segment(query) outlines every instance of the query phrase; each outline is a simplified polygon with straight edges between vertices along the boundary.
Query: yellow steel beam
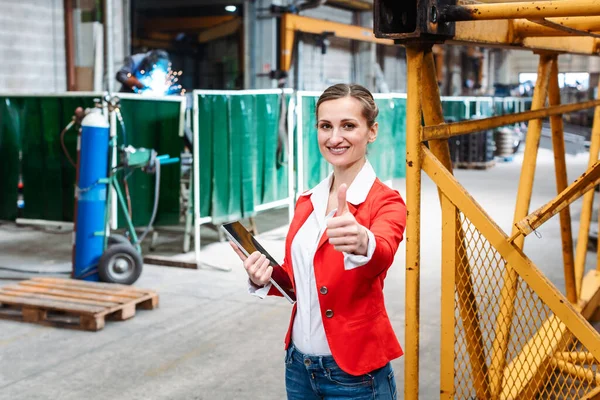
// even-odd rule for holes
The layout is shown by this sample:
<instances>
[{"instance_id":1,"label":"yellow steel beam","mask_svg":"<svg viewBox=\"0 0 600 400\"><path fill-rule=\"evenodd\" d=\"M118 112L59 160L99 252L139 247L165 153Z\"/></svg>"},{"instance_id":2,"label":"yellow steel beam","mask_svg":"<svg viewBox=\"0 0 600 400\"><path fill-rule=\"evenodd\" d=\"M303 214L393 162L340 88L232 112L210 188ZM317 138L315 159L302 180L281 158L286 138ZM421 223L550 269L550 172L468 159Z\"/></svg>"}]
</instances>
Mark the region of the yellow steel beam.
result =
<instances>
[{"instance_id":1,"label":"yellow steel beam","mask_svg":"<svg viewBox=\"0 0 600 400\"><path fill-rule=\"evenodd\" d=\"M536 398L530 395L537 392L542 384L544 384L543 379L549 365L550 359L553 358L554 353L563 348L570 342L570 336L566 327L556 316L552 316L543 323L539 329L528 341L523 347L517 357L511 361L503 371L503 385L499 397L501 399L519 400L525 398Z\"/></svg>"},{"instance_id":2,"label":"yellow steel beam","mask_svg":"<svg viewBox=\"0 0 600 400\"><path fill-rule=\"evenodd\" d=\"M328 0L326 5L330 5L358 11L369 11L373 9L373 5L372 1L358 0Z\"/></svg>"},{"instance_id":3,"label":"yellow steel beam","mask_svg":"<svg viewBox=\"0 0 600 400\"><path fill-rule=\"evenodd\" d=\"M161 32L175 31L179 32L186 31L197 31L207 29L233 19L237 17L231 15L229 16L194 17L187 17L169 18L165 17L149 19L144 22L144 27L147 32L152 31L163 31Z\"/></svg>"},{"instance_id":4,"label":"yellow steel beam","mask_svg":"<svg viewBox=\"0 0 600 400\"><path fill-rule=\"evenodd\" d=\"M285 71L289 71L291 64L295 32L300 32L316 34L331 33L335 36L340 38L386 45L394 45L394 40L376 38L373 33L372 28L368 28L352 25L334 22L286 13L282 15L281 22L281 45L280 68Z\"/></svg>"},{"instance_id":5,"label":"yellow steel beam","mask_svg":"<svg viewBox=\"0 0 600 400\"><path fill-rule=\"evenodd\" d=\"M559 352L554 355L555 358L564 360L572 363L581 364L598 364L598 360L595 359L593 355L588 352L584 351L578 351L576 352Z\"/></svg>"},{"instance_id":6,"label":"yellow steel beam","mask_svg":"<svg viewBox=\"0 0 600 400\"><path fill-rule=\"evenodd\" d=\"M468 121L428 126L423 129L423 141L445 139L456 136L482 131L526 121L546 118L551 116L564 114L600 106L600 99L578 103L562 105L519 113Z\"/></svg>"},{"instance_id":7,"label":"yellow steel beam","mask_svg":"<svg viewBox=\"0 0 600 400\"><path fill-rule=\"evenodd\" d=\"M593 201L594 197L594 191L589 191L584 197L581 211L578 237L575 256L575 282L578 294L580 293L581 281L584 275L587 252L587 247L592 214ZM588 167L590 167L599 159L600 145L600 107L596 107L593 124L589 154ZM600 82L598 86L600 91Z\"/></svg>"},{"instance_id":8,"label":"yellow steel beam","mask_svg":"<svg viewBox=\"0 0 600 400\"><path fill-rule=\"evenodd\" d=\"M574 54L597 55L600 47L599 40L591 37L575 36L556 30L554 35L528 34L532 30L519 21L525 21L529 24L538 26L544 29L549 29L525 20L500 20L496 21L479 21L457 22L455 36L447 42L451 44L489 46L510 49L524 49L536 51L554 51ZM554 37L536 37L538 36L556 36ZM522 26L527 27L522 31L520 30Z\"/></svg>"},{"instance_id":9,"label":"yellow steel beam","mask_svg":"<svg viewBox=\"0 0 600 400\"><path fill-rule=\"evenodd\" d=\"M490 370L490 381L492 397L499 393L502 384L502 378L506 360L506 356L512 323L515 299L517 290L518 276L516 272L509 263L503 275L503 284L500 297L499 313L496 321ZM525 151L517 195L514 217L515 223L528 216L535 172L537 156L541 134L542 120L532 120L529 124L526 140ZM536 89L532 101L532 109L543 109L546 102L551 66L556 56L541 55L538 70L538 78L536 84ZM519 237L513 242L518 248L523 249L524 237Z\"/></svg>"},{"instance_id":10,"label":"yellow steel beam","mask_svg":"<svg viewBox=\"0 0 600 400\"><path fill-rule=\"evenodd\" d=\"M596 359L600 360L600 334L588 322L584 317L589 316L589 314L574 308L533 263L525 255L522 250L510 243L507 236L501 229L485 212L481 207L444 167L426 147L422 145L423 169L434 182L452 202L456 206L499 253L524 281L550 309L554 314L576 337ZM594 275L589 292L596 309L600 295L600 272L593 271Z\"/></svg>"},{"instance_id":11,"label":"yellow steel beam","mask_svg":"<svg viewBox=\"0 0 600 400\"><path fill-rule=\"evenodd\" d=\"M578 366L566 361L552 357L551 360L551 364L562 372L570 376L575 379L585 381L589 384L596 385L600 385L600 374L595 373L593 370Z\"/></svg>"},{"instance_id":12,"label":"yellow steel beam","mask_svg":"<svg viewBox=\"0 0 600 400\"><path fill-rule=\"evenodd\" d=\"M442 215L446 229L443 239L443 261L442 307L443 311L442 344L442 359L441 364L442 382L441 397L449 397L454 391L453 371L454 363L454 324L450 330L450 322L454 323L454 291L458 293L459 312L465 332L466 343L474 381L474 385L478 398L484 398L488 392L487 370L485 350L480 325L478 302L474 292L470 263L466 253L467 245L464 232L458 221L458 214L456 208L448 204L444 205L445 196L438 190L442 209ZM421 89L423 119L426 125L435 125L443 122L444 118L438 84L437 85L433 49L426 49L424 56ZM452 163L447 140L429 141L429 147L432 152L448 171L452 172ZM450 240L451 220L455 225L454 235ZM451 271L443 269L451 267ZM452 208L454 212L450 213Z\"/></svg>"},{"instance_id":13,"label":"yellow steel beam","mask_svg":"<svg viewBox=\"0 0 600 400\"><path fill-rule=\"evenodd\" d=\"M239 31L242 26L242 19L238 17L238 18L233 19L222 23L205 30L198 35L198 43L204 43L230 36L234 34Z\"/></svg>"},{"instance_id":14,"label":"yellow steel beam","mask_svg":"<svg viewBox=\"0 0 600 400\"><path fill-rule=\"evenodd\" d=\"M589 36L593 37L597 39L600 38L600 35L596 34L596 33L578 30L567 26L556 23L548 19L543 18L541 19L530 19L530 21L539 25L552 29L556 31L565 33L569 35L580 36Z\"/></svg>"},{"instance_id":15,"label":"yellow steel beam","mask_svg":"<svg viewBox=\"0 0 600 400\"><path fill-rule=\"evenodd\" d=\"M421 164L422 160L421 147L421 127L422 119L421 96L421 87L424 53L421 48L407 46L407 92L406 127L406 158L407 168L406 177L407 199L406 249L405 332L405 378L404 399L409 400L418 400L419 386L419 363L420 285L420 222L421 186Z\"/></svg>"},{"instance_id":16,"label":"yellow steel beam","mask_svg":"<svg viewBox=\"0 0 600 400\"><path fill-rule=\"evenodd\" d=\"M555 198L515 224L518 231L513 234L510 239L512 241L521 236L527 236L555 215L560 212L593 188L600 183L600 161L598 161ZM572 303L575 303L575 299Z\"/></svg>"},{"instance_id":17,"label":"yellow steel beam","mask_svg":"<svg viewBox=\"0 0 600 400\"><path fill-rule=\"evenodd\" d=\"M550 361L551 357L561 358L556 354L564 354L562 349L567 348L573 341L573 331L568 331L566 325L560 322L555 316L551 316L532 337L516 357L512 360L504 371L503 388L500 398L505 399L514 399L537 398L529 396L536 394L541 386L547 382L547 369L551 366ZM597 309L600 302L600 273L592 270L584 279L581 298L575 308L585 319L589 319ZM585 358L597 360L592 353L587 352ZM553 349L557 353L551 354Z\"/></svg>"},{"instance_id":18,"label":"yellow steel beam","mask_svg":"<svg viewBox=\"0 0 600 400\"><path fill-rule=\"evenodd\" d=\"M566 294L568 299L574 304L577 302L577 295L575 281L572 231L571 226L572 222L569 207L565 207L560 214L561 240L562 244ZM557 191L559 193L566 189L568 185L568 181L566 165L563 117L558 115L550 117L552 136L552 145L554 154ZM552 65L550 81L548 91L548 97L550 106L558 106L561 102L558 78L558 58L555 58Z\"/></svg>"},{"instance_id":19,"label":"yellow steel beam","mask_svg":"<svg viewBox=\"0 0 600 400\"><path fill-rule=\"evenodd\" d=\"M454 370L455 356L455 296L456 266L461 262L457 256L459 246L457 238L459 230L458 213L456 208L445 195L441 195L442 219L442 276L441 299L441 349L440 372L440 399L453 400L456 394L454 385L455 375ZM475 358L481 354L474 353ZM467 340L471 338L467 334ZM480 374L474 374L473 378ZM463 325L465 320L463 317Z\"/></svg>"},{"instance_id":20,"label":"yellow steel beam","mask_svg":"<svg viewBox=\"0 0 600 400\"><path fill-rule=\"evenodd\" d=\"M585 33L592 33L600 31L600 17L572 17L568 18L559 18L547 19L548 22ZM556 29L523 19L513 20L513 28L517 35L522 37L545 36L564 36ZM572 35L569 33L564 31L564 35Z\"/></svg>"},{"instance_id":21,"label":"yellow steel beam","mask_svg":"<svg viewBox=\"0 0 600 400\"><path fill-rule=\"evenodd\" d=\"M567 17L590 16L600 16L600 0L595 0L541 1L479 4L465 4L471 1L459 0L457 6L448 6L441 10L440 17L442 21L500 20L505 19Z\"/></svg>"},{"instance_id":22,"label":"yellow steel beam","mask_svg":"<svg viewBox=\"0 0 600 400\"><path fill-rule=\"evenodd\" d=\"M580 398L580 400L600 400L600 386L598 386L592 390L583 397Z\"/></svg>"}]
</instances>

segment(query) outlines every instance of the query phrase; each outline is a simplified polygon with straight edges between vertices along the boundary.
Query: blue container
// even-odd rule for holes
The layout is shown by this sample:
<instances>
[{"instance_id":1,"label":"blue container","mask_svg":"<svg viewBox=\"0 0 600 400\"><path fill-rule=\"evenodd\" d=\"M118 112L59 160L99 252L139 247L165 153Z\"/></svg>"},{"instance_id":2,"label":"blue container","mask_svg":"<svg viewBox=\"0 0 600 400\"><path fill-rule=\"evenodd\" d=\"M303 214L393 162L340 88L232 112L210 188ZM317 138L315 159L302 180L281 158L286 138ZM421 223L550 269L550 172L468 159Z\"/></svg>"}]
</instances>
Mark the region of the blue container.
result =
<instances>
[{"instance_id":1,"label":"blue container","mask_svg":"<svg viewBox=\"0 0 600 400\"><path fill-rule=\"evenodd\" d=\"M83 119L82 124L79 170L77 204L77 213L75 239L75 254L73 272L75 278L93 281L99 281L97 272L90 274L88 273L95 269L104 250L104 239L106 203L108 190L107 184L97 182L108 177L109 138L109 124L99 109L95 109Z\"/></svg>"}]
</instances>

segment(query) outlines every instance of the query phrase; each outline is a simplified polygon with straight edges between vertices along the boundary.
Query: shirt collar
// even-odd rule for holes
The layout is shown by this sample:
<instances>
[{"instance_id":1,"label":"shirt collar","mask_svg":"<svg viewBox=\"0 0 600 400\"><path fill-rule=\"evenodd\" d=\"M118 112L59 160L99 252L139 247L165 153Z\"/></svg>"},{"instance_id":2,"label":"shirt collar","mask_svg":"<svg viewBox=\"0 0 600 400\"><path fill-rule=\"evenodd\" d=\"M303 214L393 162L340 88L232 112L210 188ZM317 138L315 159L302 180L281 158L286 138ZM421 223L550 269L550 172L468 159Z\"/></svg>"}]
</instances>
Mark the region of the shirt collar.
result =
<instances>
[{"instance_id":1,"label":"shirt collar","mask_svg":"<svg viewBox=\"0 0 600 400\"><path fill-rule=\"evenodd\" d=\"M353 205L357 206L364 202L370 190L376 179L375 172L368 159L348 189L347 194L347 201ZM313 206L315 210L324 204L327 205L327 200L333 177L333 173L330 173L328 177L323 180L312 189L300 195L305 196L313 195L312 198Z\"/></svg>"}]
</instances>

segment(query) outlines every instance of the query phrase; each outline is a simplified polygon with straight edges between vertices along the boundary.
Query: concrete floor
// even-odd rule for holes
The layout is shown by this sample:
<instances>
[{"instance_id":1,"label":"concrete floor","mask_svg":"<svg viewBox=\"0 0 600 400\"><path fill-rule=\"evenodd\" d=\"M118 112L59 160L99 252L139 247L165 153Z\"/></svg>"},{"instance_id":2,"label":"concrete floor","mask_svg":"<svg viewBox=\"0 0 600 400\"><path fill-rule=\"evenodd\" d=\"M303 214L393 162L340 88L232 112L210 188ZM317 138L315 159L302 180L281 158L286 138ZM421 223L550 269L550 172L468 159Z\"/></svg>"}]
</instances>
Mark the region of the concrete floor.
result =
<instances>
[{"instance_id":1,"label":"concrete floor","mask_svg":"<svg viewBox=\"0 0 600 400\"><path fill-rule=\"evenodd\" d=\"M135 318L125 322L109 322L103 330L95 333L74 331L0 320L0 399L63 399L266 399L285 399L283 356L283 342L291 307L281 298L258 299L246 294L245 272L226 243L213 242L203 247L203 261L233 268L229 273L211 269L193 270L147 266L136 286L157 290L160 296L160 307L152 311L140 311ZM436 188L428 178L424 178L423 195L421 338L421 399L433 399L439 396L439 372L440 213ZM0 266L57 272L69 268L71 235L52 234L3 224L0 228ZM456 176L505 231L510 231L521 159L518 155L514 162L499 164L487 171L456 171ZM533 235L527 240L526 252L555 285L564 290L558 222L555 217L539 230L541 239ZM400 342L404 344L404 245L402 245L386 281L386 299L388 311ZM552 152L541 149L531 208L537 208L555 195ZM284 227L261 234L261 241L276 258L282 259ZM286 223L285 211L263 213L258 219L258 227L263 230ZM586 169L588 155L568 156L570 182ZM393 361L401 399L403 380L403 358ZM580 201L572 206L573 219L577 222L580 212ZM0 277L8 278L22 275L0 270ZM394 183L404 195L404 180L399 180ZM0 279L0 285L12 283Z\"/></svg>"}]
</instances>

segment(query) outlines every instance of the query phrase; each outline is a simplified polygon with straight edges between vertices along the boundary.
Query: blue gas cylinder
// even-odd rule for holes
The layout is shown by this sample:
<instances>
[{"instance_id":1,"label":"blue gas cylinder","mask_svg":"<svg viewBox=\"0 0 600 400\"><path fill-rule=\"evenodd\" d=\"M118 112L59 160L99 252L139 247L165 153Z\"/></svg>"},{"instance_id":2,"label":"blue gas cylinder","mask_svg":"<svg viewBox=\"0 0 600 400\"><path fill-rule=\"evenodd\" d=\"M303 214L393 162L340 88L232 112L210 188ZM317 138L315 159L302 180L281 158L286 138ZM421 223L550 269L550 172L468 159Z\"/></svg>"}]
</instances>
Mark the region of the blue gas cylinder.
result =
<instances>
[{"instance_id":1,"label":"blue gas cylinder","mask_svg":"<svg viewBox=\"0 0 600 400\"><path fill-rule=\"evenodd\" d=\"M77 210L75 240L75 253L73 271L73 277L90 281L99 281L97 272L89 273L95 269L104 250L104 238L102 234L105 230L105 217L108 188L105 183L99 183L99 180L107 178L108 174L109 139L109 125L106 118L102 114L100 109L94 109L83 119L80 143L79 174L79 180L77 184Z\"/></svg>"}]
</instances>

